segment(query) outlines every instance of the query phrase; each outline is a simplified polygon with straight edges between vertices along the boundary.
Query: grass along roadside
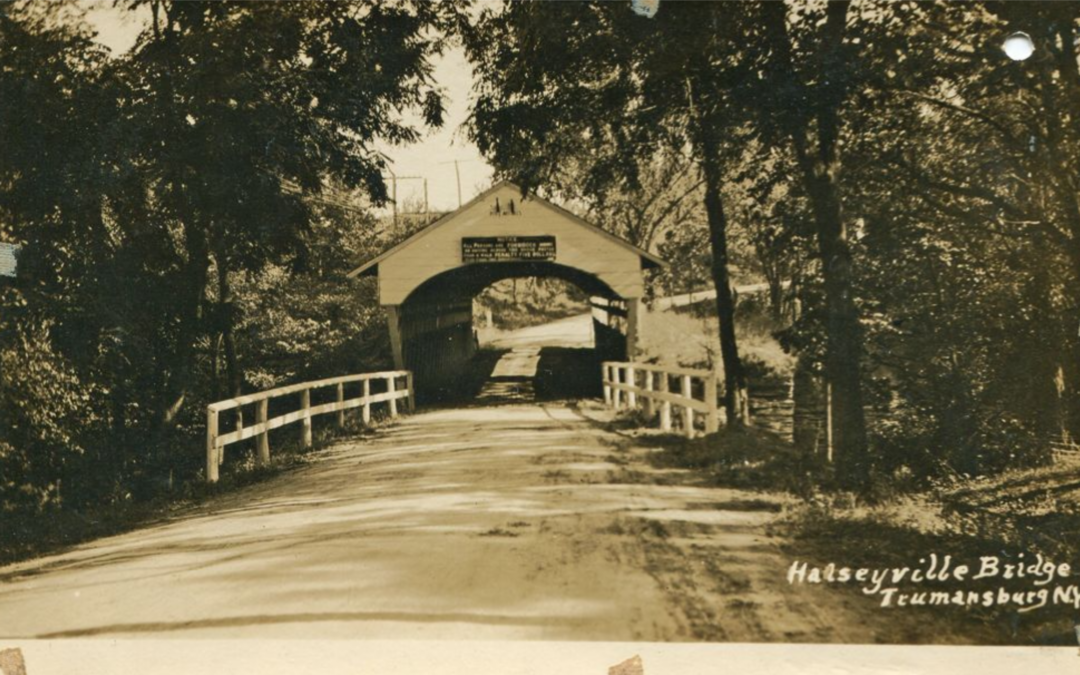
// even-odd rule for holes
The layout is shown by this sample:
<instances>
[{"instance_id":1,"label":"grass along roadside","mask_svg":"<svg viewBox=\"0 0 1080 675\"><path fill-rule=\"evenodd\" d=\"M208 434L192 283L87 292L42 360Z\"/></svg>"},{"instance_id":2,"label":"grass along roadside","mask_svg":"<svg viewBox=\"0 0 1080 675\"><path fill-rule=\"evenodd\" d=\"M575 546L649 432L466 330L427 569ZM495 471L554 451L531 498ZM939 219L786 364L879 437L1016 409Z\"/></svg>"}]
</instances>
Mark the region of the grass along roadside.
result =
<instances>
[{"instance_id":1,"label":"grass along roadside","mask_svg":"<svg viewBox=\"0 0 1080 675\"><path fill-rule=\"evenodd\" d=\"M919 492L895 495L877 504L861 504L849 495L820 495L801 504L779 528L790 538L789 554L820 565L830 563L881 568L915 568L932 553L952 556L954 566L966 563L972 570L970 581L918 585L909 583L898 591L956 591L979 594L979 602L962 605L896 608L922 617L949 614L973 632L985 634L987 644L1048 645L1075 645L1080 612L1074 604L1055 604L1055 591L1066 593L1058 599L1076 598L1067 589L1080 583L1075 570L1080 570L1077 544L1080 540L1080 460L1064 459L1053 465L972 479L960 477ZM1042 566L1068 564L1072 568L1069 578L1049 580L1031 575L1031 566L1040 560ZM1023 565L1025 577L1004 578L1006 565ZM1024 606L1011 601L1002 604L1005 594L1023 593ZM983 579L973 578L985 571Z\"/></svg>"},{"instance_id":2,"label":"grass along roadside","mask_svg":"<svg viewBox=\"0 0 1080 675\"><path fill-rule=\"evenodd\" d=\"M925 568L933 553L939 561L950 555L953 569L964 564L972 570L961 582L953 578L915 583L907 576L898 583L886 582L886 587L897 588L887 602L883 594L871 596L882 612L907 615L921 621L947 618L957 632L977 638L980 644L1036 645L1068 645L1076 640L1073 627L1078 613L1071 605L1052 604L1052 595L1057 584L1045 586L1026 579L1003 579L1002 574L976 579L982 572L982 559L991 560L994 568L1003 569L1005 565L1034 564L1041 552L1044 561L1073 562L1022 544L977 520L946 518L941 504L921 495L874 506L838 505L822 499L801 505L776 524L774 531L788 541L783 550L793 559L821 569L831 563L837 567L896 570ZM835 590L852 596L867 597L862 588L873 584L838 583ZM1029 594L1043 590L1051 601L1040 607L1040 599ZM908 596L903 602L928 603L898 607L900 593ZM1012 595L1021 593L1027 606L1013 602ZM1059 580L1064 584L1075 583L1075 577Z\"/></svg>"},{"instance_id":3,"label":"grass along roadside","mask_svg":"<svg viewBox=\"0 0 1080 675\"><path fill-rule=\"evenodd\" d=\"M859 583L782 583L771 588L787 597L801 594L815 602L836 598L873 626L872 642L1007 645L1073 645L1080 612L1073 604L1053 603L1054 589L1079 585L1076 574L1044 584L1033 577L1004 579L1002 574L976 579L983 558L993 559L986 567L1036 563L1039 559L1080 569L1076 546L1080 532L1080 460L1065 460L1049 467L1019 471L977 479L957 479L920 491L876 490L873 503L855 494L822 490L815 479L824 469L812 458L800 457L791 445L763 430L724 430L712 436L692 440L643 428L634 413L624 411L608 416L608 429L619 435L610 460L619 467L609 475L612 482L667 484L715 488L719 497L737 489L759 497L742 499L748 510L765 510L771 502L776 516L765 528L771 546L775 546L788 566L798 561L823 571L830 563L835 569L908 570L896 585L890 606L882 607L882 594L868 595ZM939 562L948 554L953 568L964 563L972 570L963 581L949 580L912 583L908 573L928 564L932 552ZM700 567L708 571L714 550L689 547L684 554L701 557ZM901 593L927 605L896 607L896 600ZM949 602L930 605L930 592L949 593ZM1045 589L1046 606L1039 606L1038 592ZM861 639L820 636L823 641ZM729 504L716 507L729 511L738 509ZM1021 605L1011 596L1023 592ZM734 596L745 604L751 596ZM716 568L717 584L724 570ZM1001 588L1010 598L1002 603Z\"/></svg>"}]
</instances>

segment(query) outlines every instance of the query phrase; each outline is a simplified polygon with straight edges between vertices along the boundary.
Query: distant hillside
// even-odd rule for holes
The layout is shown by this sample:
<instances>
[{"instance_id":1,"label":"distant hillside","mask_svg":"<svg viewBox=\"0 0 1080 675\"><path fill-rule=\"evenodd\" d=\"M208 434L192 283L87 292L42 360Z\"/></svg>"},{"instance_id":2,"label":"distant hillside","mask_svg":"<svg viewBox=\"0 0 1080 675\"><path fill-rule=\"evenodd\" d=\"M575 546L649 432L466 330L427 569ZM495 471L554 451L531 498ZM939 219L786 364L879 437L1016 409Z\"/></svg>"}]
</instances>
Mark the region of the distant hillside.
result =
<instances>
[{"instance_id":1,"label":"distant hillside","mask_svg":"<svg viewBox=\"0 0 1080 675\"><path fill-rule=\"evenodd\" d=\"M500 281L484 290L474 301L475 326L486 328L486 312L490 310L495 329L513 330L542 324L589 311L588 296L575 286L558 279L528 277Z\"/></svg>"}]
</instances>

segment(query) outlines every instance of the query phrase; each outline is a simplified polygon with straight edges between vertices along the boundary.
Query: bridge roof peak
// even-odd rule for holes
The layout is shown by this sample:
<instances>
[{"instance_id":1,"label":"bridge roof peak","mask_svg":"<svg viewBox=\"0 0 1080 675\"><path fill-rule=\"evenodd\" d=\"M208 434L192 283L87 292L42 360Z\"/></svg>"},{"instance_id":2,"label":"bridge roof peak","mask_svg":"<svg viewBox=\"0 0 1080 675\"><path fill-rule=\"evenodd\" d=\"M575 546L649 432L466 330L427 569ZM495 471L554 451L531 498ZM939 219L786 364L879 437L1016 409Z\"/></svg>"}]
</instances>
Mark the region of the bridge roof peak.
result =
<instances>
[{"instance_id":1,"label":"bridge roof peak","mask_svg":"<svg viewBox=\"0 0 1080 675\"><path fill-rule=\"evenodd\" d=\"M485 237L525 237L534 238L551 237L555 249L560 238L572 245L565 257L553 251L558 262L565 263L561 258L574 258L575 248L580 249L582 236L592 240L593 253L603 258L603 248L616 248L637 257L641 270L668 266L665 261L624 239L606 231L556 204L534 194L525 195L520 186L508 181L501 181L457 209L443 216L349 273L349 277L381 275L379 265L393 258L410 258L409 251L446 254L444 242L424 241L430 239L459 241L462 235ZM432 268L446 267L448 260L432 262ZM437 232L451 236L432 237ZM460 257L455 264L466 264Z\"/></svg>"}]
</instances>

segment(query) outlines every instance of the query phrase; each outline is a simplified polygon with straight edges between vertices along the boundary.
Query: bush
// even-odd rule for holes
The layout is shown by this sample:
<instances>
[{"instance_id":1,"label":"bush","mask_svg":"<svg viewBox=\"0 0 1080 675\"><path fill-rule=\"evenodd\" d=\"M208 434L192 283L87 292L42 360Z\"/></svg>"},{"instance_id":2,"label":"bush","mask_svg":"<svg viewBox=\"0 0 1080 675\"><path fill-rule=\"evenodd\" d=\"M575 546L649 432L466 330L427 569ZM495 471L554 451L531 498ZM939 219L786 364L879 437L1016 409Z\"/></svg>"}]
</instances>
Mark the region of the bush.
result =
<instances>
[{"instance_id":1,"label":"bush","mask_svg":"<svg viewBox=\"0 0 1080 675\"><path fill-rule=\"evenodd\" d=\"M659 468L705 469L713 485L756 489L781 490L806 498L814 494L820 485L829 481L828 469L823 456L801 452L769 432L753 428L734 429L726 428L717 433L693 439L686 439L670 436L662 449L648 456L650 463Z\"/></svg>"},{"instance_id":2,"label":"bush","mask_svg":"<svg viewBox=\"0 0 1080 675\"><path fill-rule=\"evenodd\" d=\"M975 411L955 406L945 415L908 406L899 406L888 415L877 420L871 428L871 447L875 462L875 473L881 478L911 482L912 487L924 487L933 480L953 476L976 476L999 472L1008 468L1042 465L1050 459L1048 446L1042 444L1030 426L1016 416L1003 413L976 418Z\"/></svg>"},{"instance_id":3,"label":"bush","mask_svg":"<svg viewBox=\"0 0 1080 675\"><path fill-rule=\"evenodd\" d=\"M102 421L92 402L103 393L92 385L82 382L68 362L52 350L49 335L49 324L43 321L29 319L18 324L0 325L0 511L39 510L60 506L64 498L63 483L85 451L85 432Z\"/></svg>"}]
</instances>

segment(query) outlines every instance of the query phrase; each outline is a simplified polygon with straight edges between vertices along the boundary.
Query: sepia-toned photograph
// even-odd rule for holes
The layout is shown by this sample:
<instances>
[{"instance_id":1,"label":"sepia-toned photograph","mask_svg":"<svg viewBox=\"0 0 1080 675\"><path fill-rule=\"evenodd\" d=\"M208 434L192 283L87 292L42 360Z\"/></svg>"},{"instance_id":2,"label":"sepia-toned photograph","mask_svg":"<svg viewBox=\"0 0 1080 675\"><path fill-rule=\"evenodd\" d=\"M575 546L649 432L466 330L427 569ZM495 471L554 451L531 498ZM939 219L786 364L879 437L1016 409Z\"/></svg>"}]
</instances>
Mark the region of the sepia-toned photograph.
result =
<instances>
[{"instance_id":1,"label":"sepia-toned photograph","mask_svg":"<svg viewBox=\"0 0 1080 675\"><path fill-rule=\"evenodd\" d=\"M908 647L1039 647L1054 673L1080 641L1080 1L924 0L472 0L0 0L0 673L57 672L32 663L84 650L101 667L106 639L136 662L182 663L127 641L172 640L168 654L223 653L212 667L234 672L236 654L271 655L284 672L309 672L282 655L296 639L344 665L347 647L394 644L363 672L448 672L414 659L453 653L461 672L561 673L578 653L598 675L707 672L763 672L743 645L809 645L769 672L920 672L938 657ZM955 656L950 672L1005 673L1007 649L997 660ZM887 664L862 671L845 653Z\"/></svg>"}]
</instances>

